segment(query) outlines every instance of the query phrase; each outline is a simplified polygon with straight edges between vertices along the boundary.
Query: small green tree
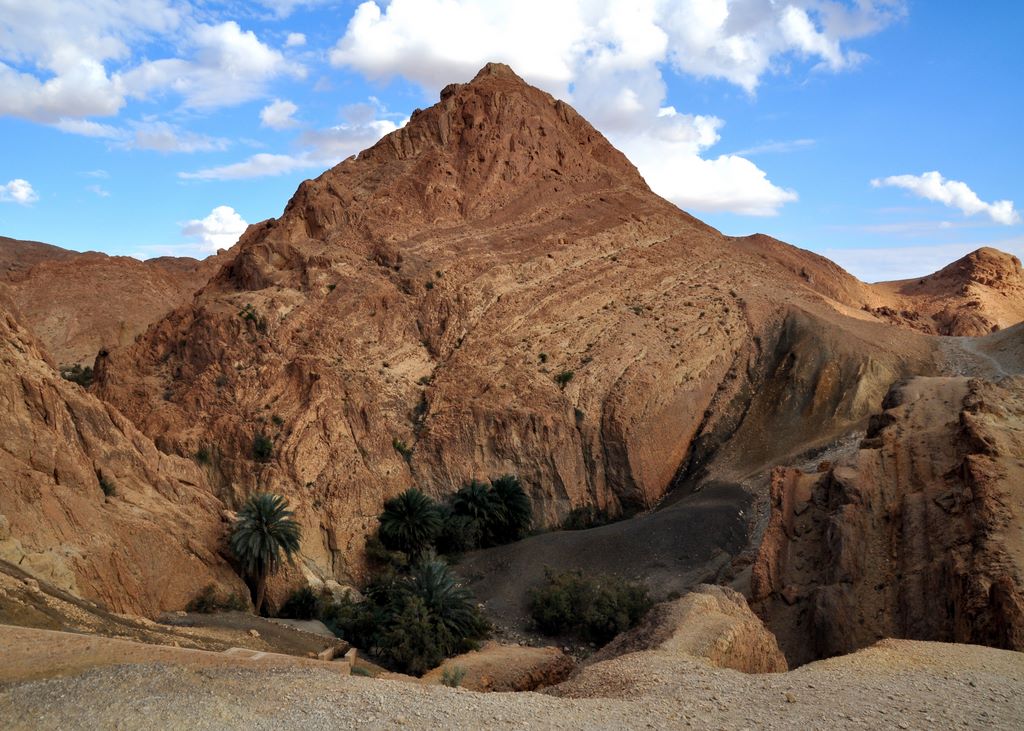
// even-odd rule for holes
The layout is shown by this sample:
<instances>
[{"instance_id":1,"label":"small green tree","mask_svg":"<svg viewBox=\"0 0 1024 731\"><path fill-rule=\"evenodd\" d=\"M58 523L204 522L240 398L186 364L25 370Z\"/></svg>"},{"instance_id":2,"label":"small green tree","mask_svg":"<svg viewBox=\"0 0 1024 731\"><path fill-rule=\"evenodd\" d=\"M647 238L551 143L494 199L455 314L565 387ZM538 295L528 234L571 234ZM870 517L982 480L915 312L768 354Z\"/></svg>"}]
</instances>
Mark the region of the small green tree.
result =
<instances>
[{"instance_id":1,"label":"small green tree","mask_svg":"<svg viewBox=\"0 0 1024 731\"><path fill-rule=\"evenodd\" d=\"M379 518L380 522L379 534L381 541L386 548L403 552L413 560L419 559L432 547L442 527L441 515L435 502L416 488L411 488L384 503L384 509Z\"/></svg>"},{"instance_id":2,"label":"small green tree","mask_svg":"<svg viewBox=\"0 0 1024 731\"><path fill-rule=\"evenodd\" d=\"M279 569L284 557L290 562L299 550L301 538L301 529L283 496L266 493L252 495L238 512L229 540L230 548L240 563L243 571L256 585L255 610L258 615L264 603L267 578Z\"/></svg>"}]
</instances>

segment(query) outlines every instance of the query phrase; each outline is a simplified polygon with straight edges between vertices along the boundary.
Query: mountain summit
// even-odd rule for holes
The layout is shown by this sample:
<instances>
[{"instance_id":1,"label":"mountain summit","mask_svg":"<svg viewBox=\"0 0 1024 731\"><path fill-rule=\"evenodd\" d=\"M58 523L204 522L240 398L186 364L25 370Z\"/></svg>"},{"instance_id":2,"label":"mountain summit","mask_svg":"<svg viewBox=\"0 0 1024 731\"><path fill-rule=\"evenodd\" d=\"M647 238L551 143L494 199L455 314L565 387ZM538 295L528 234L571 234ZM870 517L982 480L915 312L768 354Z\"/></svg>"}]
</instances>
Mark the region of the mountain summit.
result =
<instances>
[{"instance_id":1,"label":"mountain summit","mask_svg":"<svg viewBox=\"0 0 1024 731\"><path fill-rule=\"evenodd\" d=\"M97 394L116 405L164 450L178 455L210 454L209 481L230 506L257 489L289 495L304 528L304 573L324 581L360 575L363 545L385 500L414 484L439 497L469 480L516 472L531 493L537 526L557 526L576 508L627 514L653 506L671 486L703 477L735 479L783 454L834 438L865 418L897 378L932 367L935 344L924 335L897 329L870 313L885 298L825 260L766 237L728 238L651 192L633 165L567 104L525 83L507 66L489 63L470 83L446 86L437 105L414 113L406 126L298 188L281 217L251 226L235 249L235 257L193 300L153 325L135 344L97 359ZM253 446L273 442L270 454Z\"/></svg>"}]
</instances>

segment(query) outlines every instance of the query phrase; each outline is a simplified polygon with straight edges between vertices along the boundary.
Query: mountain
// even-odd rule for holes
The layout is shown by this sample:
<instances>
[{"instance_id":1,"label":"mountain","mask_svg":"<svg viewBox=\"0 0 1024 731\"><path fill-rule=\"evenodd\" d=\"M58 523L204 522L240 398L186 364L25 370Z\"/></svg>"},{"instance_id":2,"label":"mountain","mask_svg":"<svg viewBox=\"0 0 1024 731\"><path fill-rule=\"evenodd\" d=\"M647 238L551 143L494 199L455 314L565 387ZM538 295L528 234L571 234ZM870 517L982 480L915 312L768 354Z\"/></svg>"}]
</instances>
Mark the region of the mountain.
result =
<instances>
[{"instance_id":1,"label":"mountain","mask_svg":"<svg viewBox=\"0 0 1024 731\"><path fill-rule=\"evenodd\" d=\"M229 255L223 253L200 260L183 257L163 257L141 261L131 257L111 256L96 252L78 253L47 244L0 237L0 282L6 282L23 321L42 342L54 363L60 365L91 365L100 350L127 345L150 324L164 316L173 308L190 300L193 293L207 282Z\"/></svg>"},{"instance_id":2,"label":"mountain","mask_svg":"<svg viewBox=\"0 0 1024 731\"><path fill-rule=\"evenodd\" d=\"M933 274L919 279L882 283L874 287L892 297L893 305L883 309L876 309L875 313L924 331L943 335L978 336L1014 325L1024 320L1024 271L1018 257L984 246Z\"/></svg>"},{"instance_id":3,"label":"mountain","mask_svg":"<svg viewBox=\"0 0 1024 731\"><path fill-rule=\"evenodd\" d=\"M59 376L46 360L42 345L15 318L13 305L0 287L0 400L3 404L3 439L0 460L0 559L73 594L104 604L110 611L150 615L184 606L202 586L212 583L244 593L244 586L217 551L225 530L222 524L223 504L213 496L202 470L193 461L163 454L118 411Z\"/></svg>"},{"instance_id":4,"label":"mountain","mask_svg":"<svg viewBox=\"0 0 1024 731\"><path fill-rule=\"evenodd\" d=\"M230 505L257 488L284 492L295 502L304 527L306 564L323 578L360 574L363 543L384 500L414 484L438 496L448 493L470 478L517 472L531 492L538 526L556 526L575 508L592 506L618 516L650 508L674 485L711 474L740 476L790 452L833 439L867 416L895 379L936 370L936 344L923 334L897 329L864 309L884 298L828 261L765 237L727 237L652 193L634 167L568 105L525 83L506 66L490 63L470 83L447 86L436 106L415 112L406 126L299 188L280 217L251 226L235 248L236 256L190 301L154 324L137 342L98 358L96 393L118 408L169 453L189 456L202 446L215 453L214 489ZM261 435L274 440L270 459L255 460L254 441Z\"/></svg>"}]
</instances>

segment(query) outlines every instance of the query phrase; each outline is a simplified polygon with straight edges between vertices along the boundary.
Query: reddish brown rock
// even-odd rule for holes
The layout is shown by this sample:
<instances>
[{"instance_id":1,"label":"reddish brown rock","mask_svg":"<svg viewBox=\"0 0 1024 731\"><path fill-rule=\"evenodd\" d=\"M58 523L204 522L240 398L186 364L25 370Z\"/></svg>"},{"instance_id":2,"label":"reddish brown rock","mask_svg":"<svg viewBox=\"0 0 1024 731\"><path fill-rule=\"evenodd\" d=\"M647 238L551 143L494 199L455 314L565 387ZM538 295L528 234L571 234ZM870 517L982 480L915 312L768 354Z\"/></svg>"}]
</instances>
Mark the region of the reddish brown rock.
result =
<instances>
[{"instance_id":1,"label":"reddish brown rock","mask_svg":"<svg viewBox=\"0 0 1024 731\"><path fill-rule=\"evenodd\" d=\"M993 383L963 378L917 378L893 390L886 399L886 410L873 418L857 456L821 474L805 474L793 468L779 468L773 473L771 489L772 514L753 573L752 604L777 636L791 664L852 651L886 637L963 642L1024 651L1024 409L1024 377L1016 376Z\"/></svg>"},{"instance_id":2,"label":"reddish brown rock","mask_svg":"<svg viewBox=\"0 0 1024 731\"><path fill-rule=\"evenodd\" d=\"M92 365L98 351L128 345L151 324L178 306L189 301L196 290L202 287L231 254L222 253L201 261L183 257L163 257L142 261L129 257L108 255L96 252L79 253L36 242L26 242L0 237L0 280L9 283L11 296L20 311L20 319L43 344L55 365Z\"/></svg>"},{"instance_id":3,"label":"reddish brown rock","mask_svg":"<svg viewBox=\"0 0 1024 731\"><path fill-rule=\"evenodd\" d=\"M226 528L219 516L223 506L213 495L202 471L194 462L162 453L122 415L75 385L61 379L44 359L42 347L15 319L0 297L0 396L3 435L0 457L0 558L35 576L79 596L100 602L112 611L153 615L167 609L180 609L206 584L219 584L232 591L245 592L245 588L217 552Z\"/></svg>"},{"instance_id":4,"label":"reddish brown rock","mask_svg":"<svg viewBox=\"0 0 1024 731\"><path fill-rule=\"evenodd\" d=\"M651 507L681 475L695 473L737 432L750 439L734 460L749 467L816 439L829 439L863 418L893 380L930 367L932 346L922 337L893 329L832 296L864 286L833 265L828 285L779 261L812 256L777 242L769 255L747 240L727 238L652 193L632 165L568 105L526 84L505 66L489 64L471 83L448 88L437 105L414 114L407 126L299 188L280 218L250 227L237 248L237 256L193 300L151 327L138 342L97 361L98 391L168 452L187 456L203 446L213 454L215 494L232 504L257 488L284 492L294 500L306 533L305 566L321 579L343 579L360 570L361 549L384 500L413 484L440 496L467 480L516 471L531 493L539 526L557 524L575 507L595 506L614 515ZM255 461L253 443L260 434L273 440L273 455Z\"/></svg>"}]
</instances>

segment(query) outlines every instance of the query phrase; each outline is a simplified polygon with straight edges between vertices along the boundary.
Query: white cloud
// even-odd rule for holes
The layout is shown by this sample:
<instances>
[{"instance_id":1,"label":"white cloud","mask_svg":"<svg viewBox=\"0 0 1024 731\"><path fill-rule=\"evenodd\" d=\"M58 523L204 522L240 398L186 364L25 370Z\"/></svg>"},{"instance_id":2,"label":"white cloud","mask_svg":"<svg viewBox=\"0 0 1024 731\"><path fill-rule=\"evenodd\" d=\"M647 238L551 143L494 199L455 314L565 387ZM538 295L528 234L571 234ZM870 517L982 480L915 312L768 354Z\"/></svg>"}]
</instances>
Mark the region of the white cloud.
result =
<instances>
[{"instance_id":1,"label":"white cloud","mask_svg":"<svg viewBox=\"0 0 1024 731\"><path fill-rule=\"evenodd\" d=\"M99 185L90 185L86 186L86 190L93 193L99 197L106 198L110 196L110 192L103 188Z\"/></svg>"},{"instance_id":2,"label":"white cloud","mask_svg":"<svg viewBox=\"0 0 1024 731\"><path fill-rule=\"evenodd\" d=\"M290 48L295 47L304 46L307 41L305 34L297 32L292 32L287 34L285 46Z\"/></svg>"},{"instance_id":3,"label":"white cloud","mask_svg":"<svg viewBox=\"0 0 1024 731\"><path fill-rule=\"evenodd\" d=\"M468 78L487 61L505 61L530 82L569 100L631 157L654 190L684 207L764 215L797 198L795 193L773 184L755 164L735 154L704 158L705 151L717 142L721 119L665 111L667 93L661 70L664 65L693 76L725 79L752 93L764 75L778 70L787 57L809 59L825 70L840 71L856 64L862 56L844 48L844 41L876 31L902 13L902 2L864 2L853 8L837 8L827 0L792 0L786 5L747 0L688 0L680 3L657 0L588 0L552 3L545 0L392 0L388 3L361 2L330 54L331 64L352 68L375 80L403 76L434 92L448 82Z\"/></svg>"},{"instance_id":4,"label":"white cloud","mask_svg":"<svg viewBox=\"0 0 1024 731\"><path fill-rule=\"evenodd\" d=\"M229 106L262 96L269 81L282 76L302 77L306 69L259 40L252 31L244 31L233 21L210 25L195 21L191 6L167 0L94 0L84 3L73 0L52 0L36 2L3 2L0 19L0 113L46 123L118 114L129 98L141 98L168 93L180 94L186 107L203 108ZM139 48L153 40L173 45L183 56L136 62Z\"/></svg>"},{"instance_id":5,"label":"white cloud","mask_svg":"<svg viewBox=\"0 0 1024 731\"><path fill-rule=\"evenodd\" d=\"M300 78L307 73L302 65L288 60L281 52L262 43L252 31L243 31L235 21L228 21L217 25L198 24L190 35L189 41L195 60L175 58L145 62L121 76L124 87L131 95L144 98L153 93L163 93L169 90L181 95L187 108L214 108L234 105L262 96L269 81L284 75Z\"/></svg>"},{"instance_id":6,"label":"white cloud","mask_svg":"<svg viewBox=\"0 0 1024 731\"><path fill-rule=\"evenodd\" d=\"M263 108L260 112L261 125L276 130L281 130L297 126L298 121L294 119L293 115L298 111L298 107L292 101L275 99L272 103Z\"/></svg>"},{"instance_id":7,"label":"white cloud","mask_svg":"<svg viewBox=\"0 0 1024 731\"><path fill-rule=\"evenodd\" d=\"M903 188L922 198L942 203L948 207L957 209L969 216L984 213L994 222L1005 225L1020 224L1021 218L1011 200L1000 200L990 203L984 202L965 182L945 179L937 170L917 175L900 175L871 180L872 187L890 186Z\"/></svg>"},{"instance_id":8,"label":"white cloud","mask_svg":"<svg viewBox=\"0 0 1024 731\"><path fill-rule=\"evenodd\" d=\"M63 132L84 136L108 139L122 139L125 135L125 131L112 125L98 123L90 120L62 118L51 125Z\"/></svg>"},{"instance_id":9,"label":"white cloud","mask_svg":"<svg viewBox=\"0 0 1024 731\"><path fill-rule=\"evenodd\" d=\"M174 125L159 121L150 120L139 122L131 122L132 131L130 137L119 146L129 149L152 150L165 153L174 152L188 153L226 150L230 144L229 140L183 130Z\"/></svg>"},{"instance_id":10,"label":"white cloud","mask_svg":"<svg viewBox=\"0 0 1024 731\"><path fill-rule=\"evenodd\" d=\"M182 226L181 232L184 236L196 238L206 251L212 253L222 248L227 249L237 243L238 239L248 226L247 222L230 206L221 205L214 208L209 215L202 219L194 219L189 221Z\"/></svg>"},{"instance_id":11,"label":"white cloud","mask_svg":"<svg viewBox=\"0 0 1024 731\"><path fill-rule=\"evenodd\" d=\"M736 151L732 154L740 156L753 156L762 154L777 153L786 153L808 148L816 145L815 140L806 138L801 138L792 140L780 141L771 140L745 149Z\"/></svg>"},{"instance_id":12,"label":"white cloud","mask_svg":"<svg viewBox=\"0 0 1024 731\"><path fill-rule=\"evenodd\" d=\"M28 205L38 200L38 196L32 186L28 181L19 178L11 180L4 185L0 185L0 202L12 202L24 205Z\"/></svg>"},{"instance_id":13,"label":"white cloud","mask_svg":"<svg viewBox=\"0 0 1024 731\"><path fill-rule=\"evenodd\" d=\"M239 162L192 172L179 172L179 177L183 179L202 180L232 180L281 175L304 169L323 169L328 168L372 145L385 135L404 125L406 120L396 123L388 119L375 119L375 114L383 111L378 106L370 104L357 104L346 108L345 113L347 119L345 123L329 128L304 132L299 139L302 150L295 154L281 154L259 153Z\"/></svg>"},{"instance_id":14,"label":"white cloud","mask_svg":"<svg viewBox=\"0 0 1024 731\"><path fill-rule=\"evenodd\" d=\"M330 0L258 0L259 5L271 10L277 18L285 18L292 14L297 8L305 6L314 6L327 3Z\"/></svg>"},{"instance_id":15,"label":"white cloud","mask_svg":"<svg viewBox=\"0 0 1024 731\"><path fill-rule=\"evenodd\" d=\"M173 152L184 153L219 151L227 149L230 145L230 140L184 130L174 125L154 119L134 120L130 121L123 127L97 123L90 120L65 118L58 121L52 125L62 131L68 133L111 140L113 147L124 149L151 150L167 153Z\"/></svg>"}]
</instances>

